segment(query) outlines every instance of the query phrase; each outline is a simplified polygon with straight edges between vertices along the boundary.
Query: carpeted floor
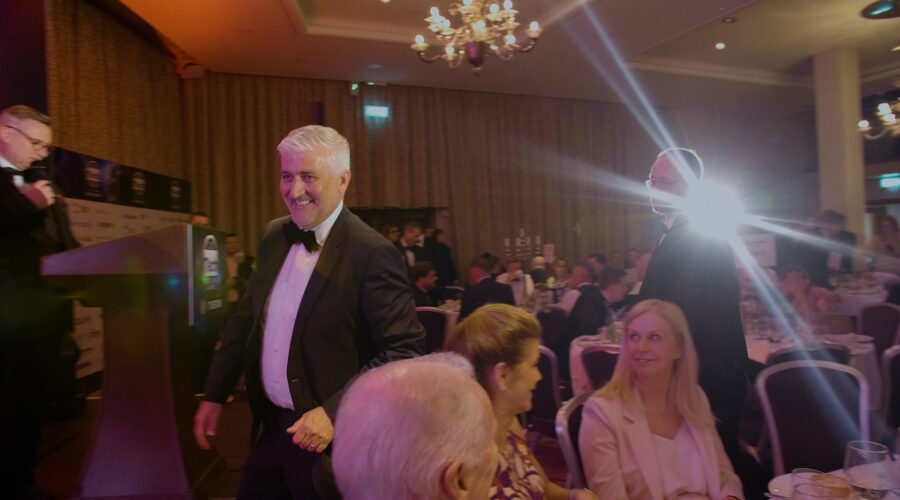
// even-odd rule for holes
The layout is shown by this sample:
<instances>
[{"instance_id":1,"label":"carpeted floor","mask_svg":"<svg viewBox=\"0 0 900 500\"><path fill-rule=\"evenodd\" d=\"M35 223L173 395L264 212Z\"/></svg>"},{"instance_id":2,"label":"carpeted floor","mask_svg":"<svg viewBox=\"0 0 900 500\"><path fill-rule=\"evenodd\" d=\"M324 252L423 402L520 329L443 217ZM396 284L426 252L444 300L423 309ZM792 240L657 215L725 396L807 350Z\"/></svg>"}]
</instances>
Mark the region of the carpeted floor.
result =
<instances>
[{"instance_id":1,"label":"carpeted floor","mask_svg":"<svg viewBox=\"0 0 900 500\"><path fill-rule=\"evenodd\" d=\"M76 490L82 464L89 447L94 424L98 415L100 400L95 398L87 400L85 412L79 417L63 422L49 424L44 428L41 450L41 460L35 473L38 484L61 499L69 498ZM226 406L221 418L216 445L226 464L227 471L217 484L209 498L214 499L233 498L236 493L243 464L249 452L249 432L251 417L248 402L240 401ZM550 479L559 484L565 484L567 470L559 448L554 439L543 437L539 440L535 453Z\"/></svg>"}]
</instances>

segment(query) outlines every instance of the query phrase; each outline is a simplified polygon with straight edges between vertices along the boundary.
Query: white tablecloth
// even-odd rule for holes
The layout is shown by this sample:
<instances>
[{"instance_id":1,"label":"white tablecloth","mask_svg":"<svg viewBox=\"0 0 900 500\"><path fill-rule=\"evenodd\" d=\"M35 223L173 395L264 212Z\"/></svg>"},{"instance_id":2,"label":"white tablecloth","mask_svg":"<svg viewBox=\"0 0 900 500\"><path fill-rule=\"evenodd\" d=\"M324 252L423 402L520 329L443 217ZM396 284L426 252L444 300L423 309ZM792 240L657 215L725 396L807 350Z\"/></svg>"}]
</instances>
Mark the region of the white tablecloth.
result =
<instances>
[{"instance_id":1,"label":"white tablecloth","mask_svg":"<svg viewBox=\"0 0 900 500\"><path fill-rule=\"evenodd\" d=\"M857 322L857 329L861 324L860 316L863 308L867 306L883 302L887 299L888 292L882 289L869 293L854 293L838 290L837 293L842 300L836 306L836 313L855 317Z\"/></svg>"},{"instance_id":2,"label":"white tablecloth","mask_svg":"<svg viewBox=\"0 0 900 500\"><path fill-rule=\"evenodd\" d=\"M850 348L851 355L849 365L861 372L865 377L869 385L870 409L879 409L881 405L882 385L877 357L872 343L857 343L853 341L853 334L844 334L842 335L824 335L823 339L840 343ZM746 340L749 358L764 365L770 353L792 344L785 339L775 344L767 340L747 336Z\"/></svg>"},{"instance_id":3,"label":"white tablecloth","mask_svg":"<svg viewBox=\"0 0 900 500\"><path fill-rule=\"evenodd\" d=\"M596 390L593 386L582 362L581 355L587 346L600 345L607 344L607 336L605 335L582 336L575 339L570 343L570 352L569 363L573 394L576 395ZM620 344L610 344L618 348Z\"/></svg>"}]
</instances>

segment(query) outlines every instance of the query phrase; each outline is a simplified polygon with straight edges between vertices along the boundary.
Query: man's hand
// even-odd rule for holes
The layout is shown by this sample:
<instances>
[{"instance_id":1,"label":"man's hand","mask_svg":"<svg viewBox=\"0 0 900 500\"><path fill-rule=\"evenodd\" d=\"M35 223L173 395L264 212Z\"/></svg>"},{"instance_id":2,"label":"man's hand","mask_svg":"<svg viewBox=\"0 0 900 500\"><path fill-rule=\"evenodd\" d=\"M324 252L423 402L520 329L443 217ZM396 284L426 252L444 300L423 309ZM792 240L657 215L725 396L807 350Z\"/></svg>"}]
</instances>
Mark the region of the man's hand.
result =
<instances>
[{"instance_id":1,"label":"man's hand","mask_svg":"<svg viewBox=\"0 0 900 500\"><path fill-rule=\"evenodd\" d=\"M55 194L48 180L39 180L27 186L26 186L22 192L31 202L37 209L42 209L51 206L55 201Z\"/></svg>"},{"instance_id":2,"label":"man's hand","mask_svg":"<svg viewBox=\"0 0 900 500\"><path fill-rule=\"evenodd\" d=\"M207 450L211 448L209 438L215 436L218 420L221 414L223 406L222 404L205 401L201 401L197 411L194 417L194 424L193 431L194 437L197 443L202 449Z\"/></svg>"},{"instance_id":3,"label":"man's hand","mask_svg":"<svg viewBox=\"0 0 900 500\"><path fill-rule=\"evenodd\" d=\"M292 441L296 445L311 452L322 453L330 443L333 438L334 429L331 421L327 414L322 407L317 407L305 413L292 426L287 429L288 433L293 435Z\"/></svg>"}]
</instances>

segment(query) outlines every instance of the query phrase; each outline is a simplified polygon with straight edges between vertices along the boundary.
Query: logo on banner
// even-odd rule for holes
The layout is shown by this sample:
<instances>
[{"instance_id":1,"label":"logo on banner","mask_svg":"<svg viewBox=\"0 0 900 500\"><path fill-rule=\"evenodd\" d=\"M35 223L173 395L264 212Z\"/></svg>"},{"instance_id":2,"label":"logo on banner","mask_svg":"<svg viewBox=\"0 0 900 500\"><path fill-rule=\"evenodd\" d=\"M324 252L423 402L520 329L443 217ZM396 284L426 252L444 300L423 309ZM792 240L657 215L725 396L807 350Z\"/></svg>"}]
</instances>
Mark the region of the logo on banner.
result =
<instances>
[{"instance_id":1,"label":"logo on banner","mask_svg":"<svg viewBox=\"0 0 900 500\"><path fill-rule=\"evenodd\" d=\"M207 290L217 290L221 283L221 266L219 258L219 248L217 238L212 235L208 235L204 239L201 246L203 258L202 277Z\"/></svg>"}]
</instances>

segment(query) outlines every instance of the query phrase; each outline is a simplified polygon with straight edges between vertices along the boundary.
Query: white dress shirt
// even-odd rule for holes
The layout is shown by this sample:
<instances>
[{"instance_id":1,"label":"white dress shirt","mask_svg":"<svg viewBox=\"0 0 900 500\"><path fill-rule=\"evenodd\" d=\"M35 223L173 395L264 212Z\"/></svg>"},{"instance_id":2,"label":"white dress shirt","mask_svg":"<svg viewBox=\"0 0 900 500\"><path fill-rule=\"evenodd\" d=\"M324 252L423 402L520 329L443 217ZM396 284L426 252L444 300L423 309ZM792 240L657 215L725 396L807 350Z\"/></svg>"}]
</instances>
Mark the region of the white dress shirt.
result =
<instances>
[{"instance_id":1,"label":"white dress shirt","mask_svg":"<svg viewBox=\"0 0 900 500\"><path fill-rule=\"evenodd\" d=\"M25 185L24 176L24 171L23 171L4 158L5 157L0 156L0 167L9 168L17 171L22 173L17 175L13 174L13 182L16 187L21 189Z\"/></svg>"},{"instance_id":2,"label":"white dress shirt","mask_svg":"<svg viewBox=\"0 0 900 500\"><path fill-rule=\"evenodd\" d=\"M520 270L516 274L511 276L508 272L503 273L496 278L496 282L509 285L512 288L515 302L517 306L522 306L534 293L534 284L530 275Z\"/></svg>"},{"instance_id":3,"label":"white dress shirt","mask_svg":"<svg viewBox=\"0 0 900 500\"><path fill-rule=\"evenodd\" d=\"M263 330L261 364L261 376L264 389L271 402L282 408L294 409L293 403L288 384L287 373L288 360L295 322L300 304L327 237L343 207L342 201L330 216L313 229L320 248L310 253L302 243L292 244L270 293L265 308Z\"/></svg>"}]
</instances>

